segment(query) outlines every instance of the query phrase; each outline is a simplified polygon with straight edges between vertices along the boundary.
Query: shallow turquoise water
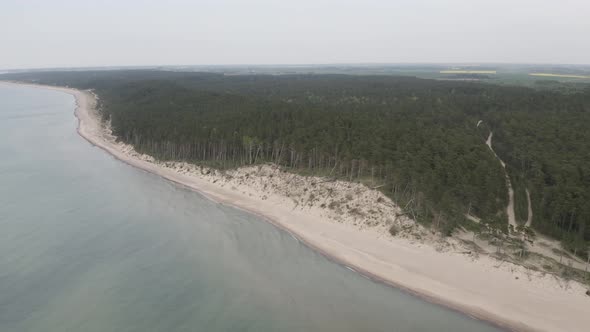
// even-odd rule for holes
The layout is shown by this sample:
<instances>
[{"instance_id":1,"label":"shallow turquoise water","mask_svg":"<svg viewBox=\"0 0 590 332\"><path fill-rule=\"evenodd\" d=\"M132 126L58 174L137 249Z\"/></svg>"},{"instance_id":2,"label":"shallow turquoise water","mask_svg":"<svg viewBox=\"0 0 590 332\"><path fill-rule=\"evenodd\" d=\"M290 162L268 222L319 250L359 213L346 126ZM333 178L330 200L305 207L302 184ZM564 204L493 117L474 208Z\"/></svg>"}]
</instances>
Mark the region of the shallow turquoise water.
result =
<instances>
[{"instance_id":1,"label":"shallow turquoise water","mask_svg":"<svg viewBox=\"0 0 590 332\"><path fill-rule=\"evenodd\" d=\"M286 233L251 215L210 201L195 193L117 161L76 135L73 97L59 92L30 88L0 85L0 332L47 331L381 331L444 331L461 332L498 331L491 326L419 299L403 292L365 279L303 246Z\"/></svg>"}]
</instances>

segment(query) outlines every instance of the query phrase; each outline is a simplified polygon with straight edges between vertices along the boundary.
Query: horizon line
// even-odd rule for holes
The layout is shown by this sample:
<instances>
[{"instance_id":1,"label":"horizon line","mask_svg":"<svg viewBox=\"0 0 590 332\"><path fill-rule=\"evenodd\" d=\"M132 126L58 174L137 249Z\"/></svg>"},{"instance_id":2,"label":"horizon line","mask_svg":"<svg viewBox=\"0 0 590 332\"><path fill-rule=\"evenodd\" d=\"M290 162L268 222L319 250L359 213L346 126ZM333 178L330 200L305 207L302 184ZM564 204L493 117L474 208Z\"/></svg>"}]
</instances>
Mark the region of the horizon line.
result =
<instances>
[{"instance_id":1,"label":"horizon line","mask_svg":"<svg viewBox=\"0 0 590 332\"><path fill-rule=\"evenodd\" d=\"M58 66L24 67L0 68L1 72L24 71L31 71L72 70L95 69L107 69L144 68L151 68L155 69L160 68L191 67L299 67L303 68L308 67L315 67L346 66L351 67L360 66L364 67L379 66L424 66L428 65L435 66L462 66L466 67L485 66L490 66L494 65L499 66L519 66L575 66L590 67L590 63L562 63L540 62L470 62L465 62L349 62L317 63L249 63L205 64L179 64L125 65L99 65L77 66Z\"/></svg>"}]
</instances>

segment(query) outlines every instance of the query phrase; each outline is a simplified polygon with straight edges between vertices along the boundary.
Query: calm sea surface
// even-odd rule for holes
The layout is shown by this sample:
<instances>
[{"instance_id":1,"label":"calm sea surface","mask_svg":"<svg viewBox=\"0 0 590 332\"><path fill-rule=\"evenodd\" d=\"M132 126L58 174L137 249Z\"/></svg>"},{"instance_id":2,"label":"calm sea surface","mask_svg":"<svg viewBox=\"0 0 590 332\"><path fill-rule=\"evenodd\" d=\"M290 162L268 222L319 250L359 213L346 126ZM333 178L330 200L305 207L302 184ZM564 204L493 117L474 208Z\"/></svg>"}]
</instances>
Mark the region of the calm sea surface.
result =
<instances>
[{"instance_id":1,"label":"calm sea surface","mask_svg":"<svg viewBox=\"0 0 590 332\"><path fill-rule=\"evenodd\" d=\"M119 162L76 135L73 97L63 93L40 89L0 85L0 332L131 331L426 331L473 332L498 330L485 324L411 296L403 292L368 280L332 262L300 244L286 233L249 214L212 202L195 193Z\"/></svg>"}]
</instances>

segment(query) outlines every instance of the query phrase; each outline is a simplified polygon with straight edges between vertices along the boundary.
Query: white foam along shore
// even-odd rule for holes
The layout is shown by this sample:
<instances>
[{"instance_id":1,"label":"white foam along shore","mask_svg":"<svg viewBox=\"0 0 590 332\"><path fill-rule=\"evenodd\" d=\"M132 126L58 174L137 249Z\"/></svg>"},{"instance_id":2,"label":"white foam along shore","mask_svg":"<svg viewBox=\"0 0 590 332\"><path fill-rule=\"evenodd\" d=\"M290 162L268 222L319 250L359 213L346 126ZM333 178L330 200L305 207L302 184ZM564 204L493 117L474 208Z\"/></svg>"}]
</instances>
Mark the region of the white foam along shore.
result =
<instances>
[{"instance_id":1,"label":"white foam along shore","mask_svg":"<svg viewBox=\"0 0 590 332\"><path fill-rule=\"evenodd\" d=\"M383 200L383 194L363 186L338 181L320 184L322 179L293 175L271 166L243 168L223 174L184 163L157 162L148 156L140 155L129 146L115 141L97 116L95 96L90 92L66 88L30 85L34 87L47 88L71 94L76 98L77 106L75 113L79 120L78 133L92 144L104 150L121 161L192 189L215 201L242 209L260 216L292 234L295 238L332 259L372 279L398 287L431 301L495 324L510 330L521 331L588 331L590 327L590 297L585 295L585 287L577 282L568 282L549 274L529 270L521 266L482 255L478 257L467 253L458 241L446 240L428 245L435 237L428 237L429 233L417 225L412 231L424 236L422 242L410 237L388 235L389 224L408 225L408 221L395 217L387 220L388 227L382 227L381 222L367 222L365 217L356 217L350 213L336 213L321 200L316 203L309 198L304 201L288 195L288 191L307 186L298 193L308 192L308 188L325 188L321 193L338 191L339 199L345 196L358 206L372 205L369 210L385 214L400 210L392 202Z\"/></svg>"}]
</instances>

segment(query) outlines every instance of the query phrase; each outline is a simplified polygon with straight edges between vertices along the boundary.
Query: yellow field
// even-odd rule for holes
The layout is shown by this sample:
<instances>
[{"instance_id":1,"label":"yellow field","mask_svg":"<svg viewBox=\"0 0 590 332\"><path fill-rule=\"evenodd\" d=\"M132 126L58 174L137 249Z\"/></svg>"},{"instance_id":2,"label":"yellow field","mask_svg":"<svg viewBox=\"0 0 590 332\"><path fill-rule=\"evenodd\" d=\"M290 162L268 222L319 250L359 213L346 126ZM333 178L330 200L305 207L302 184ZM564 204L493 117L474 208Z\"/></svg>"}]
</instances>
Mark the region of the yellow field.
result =
<instances>
[{"instance_id":1,"label":"yellow field","mask_svg":"<svg viewBox=\"0 0 590 332\"><path fill-rule=\"evenodd\" d=\"M440 71L440 74L495 74L498 72L491 70L444 70Z\"/></svg>"},{"instance_id":2,"label":"yellow field","mask_svg":"<svg viewBox=\"0 0 590 332\"><path fill-rule=\"evenodd\" d=\"M550 77L572 78L589 79L590 79L590 76L576 75L559 74L543 73L529 73L530 76Z\"/></svg>"}]
</instances>

